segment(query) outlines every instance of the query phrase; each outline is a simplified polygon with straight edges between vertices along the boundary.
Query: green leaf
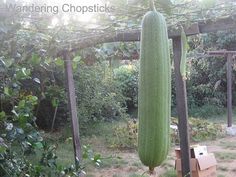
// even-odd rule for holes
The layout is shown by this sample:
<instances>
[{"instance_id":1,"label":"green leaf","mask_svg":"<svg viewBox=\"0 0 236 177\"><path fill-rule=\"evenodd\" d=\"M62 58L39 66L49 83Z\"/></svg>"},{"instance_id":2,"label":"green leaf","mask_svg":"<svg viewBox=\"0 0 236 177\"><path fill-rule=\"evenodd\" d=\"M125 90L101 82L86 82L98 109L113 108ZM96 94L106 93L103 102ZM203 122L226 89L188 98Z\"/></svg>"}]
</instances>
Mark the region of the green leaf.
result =
<instances>
[{"instance_id":1,"label":"green leaf","mask_svg":"<svg viewBox=\"0 0 236 177\"><path fill-rule=\"evenodd\" d=\"M0 122L5 120L6 115L4 111L0 112Z\"/></svg>"},{"instance_id":2,"label":"green leaf","mask_svg":"<svg viewBox=\"0 0 236 177\"><path fill-rule=\"evenodd\" d=\"M40 64L41 58L36 54L32 54L31 60L31 64L35 65L33 66Z\"/></svg>"},{"instance_id":3,"label":"green leaf","mask_svg":"<svg viewBox=\"0 0 236 177\"><path fill-rule=\"evenodd\" d=\"M42 143L40 142L36 142L38 143L34 143L33 146L34 148L41 149L44 147Z\"/></svg>"},{"instance_id":4,"label":"green leaf","mask_svg":"<svg viewBox=\"0 0 236 177\"><path fill-rule=\"evenodd\" d=\"M78 66L78 63L77 62L73 62L72 65L73 70L76 70Z\"/></svg>"},{"instance_id":5,"label":"green leaf","mask_svg":"<svg viewBox=\"0 0 236 177\"><path fill-rule=\"evenodd\" d=\"M17 117L19 116L17 112L13 109L11 112Z\"/></svg>"},{"instance_id":6,"label":"green leaf","mask_svg":"<svg viewBox=\"0 0 236 177\"><path fill-rule=\"evenodd\" d=\"M56 98L53 98L52 101L52 105L54 108L58 106L59 102L60 101Z\"/></svg>"},{"instance_id":7,"label":"green leaf","mask_svg":"<svg viewBox=\"0 0 236 177\"><path fill-rule=\"evenodd\" d=\"M0 143L0 154L5 152L7 148L3 146L2 147Z\"/></svg>"},{"instance_id":8,"label":"green leaf","mask_svg":"<svg viewBox=\"0 0 236 177\"><path fill-rule=\"evenodd\" d=\"M18 117L18 121L21 128L25 128L26 126L26 122L27 124L28 117L24 116L25 115L21 115Z\"/></svg>"},{"instance_id":9,"label":"green leaf","mask_svg":"<svg viewBox=\"0 0 236 177\"><path fill-rule=\"evenodd\" d=\"M93 159L94 159L95 162L99 161L97 162L99 162L101 158L101 154L95 154Z\"/></svg>"},{"instance_id":10,"label":"green leaf","mask_svg":"<svg viewBox=\"0 0 236 177\"><path fill-rule=\"evenodd\" d=\"M27 76L27 72L26 68L22 68L21 70L24 75Z\"/></svg>"},{"instance_id":11,"label":"green leaf","mask_svg":"<svg viewBox=\"0 0 236 177\"><path fill-rule=\"evenodd\" d=\"M81 59L81 56L75 56L77 57L73 58L73 62L78 62L78 64Z\"/></svg>"},{"instance_id":12,"label":"green leaf","mask_svg":"<svg viewBox=\"0 0 236 177\"><path fill-rule=\"evenodd\" d=\"M56 58L55 60L55 64L58 66L64 66L64 62L63 59L59 58Z\"/></svg>"},{"instance_id":13,"label":"green leaf","mask_svg":"<svg viewBox=\"0 0 236 177\"><path fill-rule=\"evenodd\" d=\"M4 87L4 94L8 96L10 96L9 91L9 87Z\"/></svg>"},{"instance_id":14,"label":"green leaf","mask_svg":"<svg viewBox=\"0 0 236 177\"><path fill-rule=\"evenodd\" d=\"M18 103L18 107L23 108L25 107L26 103L26 101L24 100L22 100Z\"/></svg>"},{"instance_id":15,"label":"green leaf","mask_svg":"<svg viewBox=\"0 0 236 177\"><path fill-rule=\"evenodd\" d=\"M31 70L30 69L22 68L21 69L16 71L16 76L15 76L17 80L23 79L27 79L30 78Z\"/></svg>"},{"instance_id":16,"label":"green leaf","mask_svg":"<svg viewBox=\"0 0 236 177\"><path fill-rule=\"evenodd\" d=\"M33 104L37 104L38 98L37 96L31 96L30 98L33 103Z\"/></svg>"},{"instance_id":17,"label":"green leaf","mask_svg":"<svg viewBox=\"0 0 236 177\"><path fill-rule=\"evenodd\" d=\"M8 68L14 63L14 59L10 58L12 59L5 59L4 62L6 67Z\"/></svg>"}]
</instances>

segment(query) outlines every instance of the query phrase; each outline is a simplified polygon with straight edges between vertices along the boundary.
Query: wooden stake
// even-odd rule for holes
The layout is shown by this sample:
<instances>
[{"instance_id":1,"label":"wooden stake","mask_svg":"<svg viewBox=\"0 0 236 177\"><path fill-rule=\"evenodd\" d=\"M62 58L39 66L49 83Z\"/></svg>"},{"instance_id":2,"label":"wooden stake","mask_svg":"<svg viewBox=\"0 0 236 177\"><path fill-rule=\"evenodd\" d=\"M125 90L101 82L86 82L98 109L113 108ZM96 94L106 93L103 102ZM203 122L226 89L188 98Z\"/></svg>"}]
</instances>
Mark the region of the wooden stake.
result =
<instances>
[{"instance_id":1,"label":"wooden stake","mask_svg":"<svg viewBox=\"0 0 236 177\"><path fill-rule=\"evenodd\" d=\"M228 127L232 127L232 60L233 56L232 54L228 54L227 57L227 119Z\"/></svg>"},{"instance_id":2,"label":"wooden stake","mask_svg":"<svg viewBox=\"0 0 236 177\"><path fill-rule=\"evenodd\" d=\"M75 164L77 168L79 164L82 159L81 156L81 147L79 133L79 126L77 112L77 108L75 90L74 81L73 77L72 62L68 52L66 51L65 51L63 56L64 56L65 67L66 79L67 88L69 104L69 110L72 121L71 120L72 124L73 144L74 150Z\"/></svg>"},{"instance_id":3,"label":"wooden stake","mask_svg":"<svg viewBox=\"0 0 236 177\"><path fill-rule=\"evenodd\" d=\"M186 83L183 79L180 72L181 48L181 39L182 38L178 37L173 39L173 43L174 61L175 74L176 94L177 109L178 117L178 126L180 142L181 154L181 158L182 176L185 177L190 177L192 176L190 168L190 158L189 137L188 119L187 102Z\"/></svg>"}]
</instances>

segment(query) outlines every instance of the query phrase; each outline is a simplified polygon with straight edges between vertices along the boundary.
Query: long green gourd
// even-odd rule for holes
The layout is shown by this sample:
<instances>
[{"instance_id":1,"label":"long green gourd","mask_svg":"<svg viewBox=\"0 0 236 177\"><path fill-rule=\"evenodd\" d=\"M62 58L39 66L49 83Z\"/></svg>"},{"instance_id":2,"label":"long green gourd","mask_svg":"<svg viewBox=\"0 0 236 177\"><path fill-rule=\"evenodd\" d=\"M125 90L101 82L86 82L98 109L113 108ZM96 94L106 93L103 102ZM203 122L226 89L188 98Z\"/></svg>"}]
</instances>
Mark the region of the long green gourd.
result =
<instances>
[{"instance_id":1,"label":"long green gourd","mask_svg":"<svg viewBox=\"0 0 236 177\"><path fill-rule=\"evenodd\" d=\"M186 66L187 54L188 46L186 34L185 34L183 26L181 26L181 57L180 68L180 72L183 80L186 80Z\"/></svg>"},{"instance_id":2,"label":"long green gourd","mask_svg":"<svg viewBox=\"0 0 236 177\"><path fill-rule=\"evenodd\" d=\"M153 8L152 11L147 12L142 20L140 66L139 82L138 105L138 117L139 121L138 136L138 151L140 159L144 165L148 166L150 173L153 173L155 167L158 166L166 159L170 142L169 133L171 98L171 73L170 58L168 42L168 36L166 23L164 17Z\"/></svg>"}]
</instances>

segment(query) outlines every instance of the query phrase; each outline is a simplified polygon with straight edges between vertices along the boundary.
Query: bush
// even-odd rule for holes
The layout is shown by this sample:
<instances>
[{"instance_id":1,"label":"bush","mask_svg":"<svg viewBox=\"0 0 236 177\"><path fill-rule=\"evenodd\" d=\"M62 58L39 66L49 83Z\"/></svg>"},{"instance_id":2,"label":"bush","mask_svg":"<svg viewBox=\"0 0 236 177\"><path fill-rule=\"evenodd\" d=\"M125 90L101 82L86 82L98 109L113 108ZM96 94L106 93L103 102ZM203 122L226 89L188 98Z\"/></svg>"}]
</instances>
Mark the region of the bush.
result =
<instances>
[{"instance_id":1,"label":"bush","mask_svg":"<svg viewBox=\"0 0 236 177\"><path fill-rule=\"evenodd\" d=\"M189 67L190 73L189 80L187 81L188 103L189 107L191 108L202 107L205 105L214 105L219 108L225 106L226 102L226 82L225 77L226 73L225 62L224 60L219 60L207 58L208 59L204 58L200 59L191 61L191 66Z\"/></svg>"},{"instance_id":2,"label":"bush","mask_svg":"<svg viewBox=\"0 0 236 177\"><path fill-rule=\"evenodd\" d=\"M217 123L215 123L202 119L200 119L190 118L189 122L190 126L190 130L191 134L190 135L192 140L197 142L199 141L210 140L214 140L219 137L221 137L225 135L225 132L222 125Z\"/></svg>"},{"instance_id":3,"label":"bush","mask_svg":"<svg viewBox=\"0 0 236 177\"><path fill-rule=\"evenodd\" d=\"M226 134L222 125L218 123L214 123L207 120L196 118L189 118L189 130L190 140L194 142L204 141L209 140L214 140L219 137L222 137ZM172 142L177 144L179 143L179 139L178 132L174 131L172 131L171 134L171 138ZM173 125L178 125L178 121L176 118L172 118L171 121Z\"/></svg>"},{"instance_id":4,"label":"bush","mask_svg":"<svg viewBox=\"0 0 236 177\"><path fill-rule=\"evenodd\" d=\"M118 83L119 88L121 89L122 93L127 98L127 104L128 108L137 108L138 94L138 69L136 65L131 65L125 65L121 66L118 68L114 69L114 78Z\"/></svg>"},{"instance_id":5,"label":"bush","mask_svg":"<svg viewBox=\"0 0 236 177\"><path fill-rule=\"evenodd\" d=\"M113 80L110 71L108 71L105 63L97 63L92 66L88 66L81 62L80 61L79 71L75 74L76 86L76 92L78 99L78 113L80 123L82 128L86 128L89 124L94 123L101 121L110 121L119 119L123 119L127 117L125 103L126 99L123 95L117 84L117 82Z\"/></svg>"},{"instance_id":6,"label":"bush","mask_svg":"<svg viewBox=\"0 0 236 177\"><path fill-rule=\"evenodd\" d=\"M113 131L114 133L112 136L107 139L108 143L111 148L115 148L130 149L137 147L137 139L138 131L137 133L138 127L138 125L136 120L129 120L131 121L127 121L125 125L124 124L116 126L115 126Z\"/></svg>"},{"instance_id":7,"label":"bush","mask_svg":"<svg viewBox=\"0 0 236 177\"><path fill-rule=\"evenodd\" d=\"M207 104L200 107L198 106L191 107L189 110L189 114L194 117L208 118L211 117L218 115L221 115L225 113L225 108L223 106L211 104Z\"/></svg>"},{"instance_id":8,"label":"bush","mask_svg":"<svg viewBox=\"0 0 236 177\"><path fill-rule=\"evenodd\" d=\"M221 124L213 123L209 121L201 119L194 118L190 118L189 120L190 128L190 135L191 141L196 142L210 140L214 140L218 137L221 137L225 135L224 129L223 128ZM109 146L113 148L136 148L137 146L138 128L138 124L136 120L131 120L133 121L129 121L125 124L115 126L113 130L114 132L112 139L108 139ZM170 134L171 142L175 144L179 144L179 135L177 130L175 129L171 129ZM178 125L178 120L175 118L171 118L171 125Z\"/></svg>"},{"instance_id":9,"label":"bush","mask_svg":"<svg viewBox=\"0 0 236 177\"><path fill-rule=\"evenodd\" d=\"M74 170L70 170L66 171L62 168L59 169L56 163L55 146L48 146L43 140L40 134L37 130L35 122L36 118L34 116L33 111L34 107L37 103L38 98L36 96L28 95L21 95L20 99L17 104L13 108L12 113L14 114L9 115L2 111L0 114L0 123L2 128L0 131L0 163L1 161L0 170L0 176L36 176L58 176L62 171L66 174L72 174L71 171L75 172ZM33 164L29 159L29 155L36 154L37 150L41 152L41 158L38 162L35 159Z\"/></svg>"},{"instance_id":10,"label":"bush","mask_svg":"<svg viewBox=\"0 0 236 177\"><path fill-rule=\"evenodd\" d=\"M222 109L225 105L226 101L226 85L224 79L220 80L220 79L225 77L225 70L224 61L212 60L203 58L205 59L194 60L189 64L188 69L189 70L187 84L189 114L194 117L209 117L221 113ZM114 69L114 78L118 83L123 95L127 98L126 103L129 110L133 108L137 109L138 95L138 73L139 71L137 65L123 65L118 68ZM173 69L172 72L172 114L176 115L176 108L175 78L175 74ZM218 70L212 70L212 64Z\"/></svg>"}]
</instances>

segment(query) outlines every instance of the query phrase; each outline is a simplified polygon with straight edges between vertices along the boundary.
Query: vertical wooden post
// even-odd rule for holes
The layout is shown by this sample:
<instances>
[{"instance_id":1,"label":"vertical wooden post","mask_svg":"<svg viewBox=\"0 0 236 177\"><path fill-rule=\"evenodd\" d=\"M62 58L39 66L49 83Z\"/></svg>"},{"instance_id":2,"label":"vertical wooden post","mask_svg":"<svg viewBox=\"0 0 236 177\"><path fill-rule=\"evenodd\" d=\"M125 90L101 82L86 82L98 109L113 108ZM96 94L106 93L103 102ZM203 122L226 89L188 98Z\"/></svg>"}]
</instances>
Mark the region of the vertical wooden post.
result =
<instances>
[{"instance_id":1,"label":"vertical wooden post","mask_svg":"<svg viewBox=\"0 0 236 177\"><path fill-rule=\"evenodd\" d=\"M227 119L228 127L232 127L232 58L233 58L232 54L227 54Z\"/></svg>"},{"instance_id":2,"label":"vertical wooden post","mask_svg":"<svg viewBox=\"0 0 236 177\"><path fill-rule=\"evenodd\" d=\"M73 144L74 150L75 164L77 168L81 160L81 147L79 133L79 126L77 112L77 108L76 99L74 82L73 75L72 62L69 53L66 51L63 53L65 66L66 80L67 88L69 104L69 110L72 121L72 126Z\"/></svg>"},{"instance_id":3,"label":"vertical wooden post","mask_svg":"<svg viewBox=\"0 0 236 177\"><path fill-rule=\"evenodd\" d=\"M181 158L182 176L185 177L191 177L190 162L190 157L189 138L188 117L187 102L186 83L184 79L182 77L180 72L181 52L181 37L177 37L173 39L173 43L174 63L175 74L176 94L177 109L178 119L178 127L180 139Z\"/></svg>"}]
</instances>

